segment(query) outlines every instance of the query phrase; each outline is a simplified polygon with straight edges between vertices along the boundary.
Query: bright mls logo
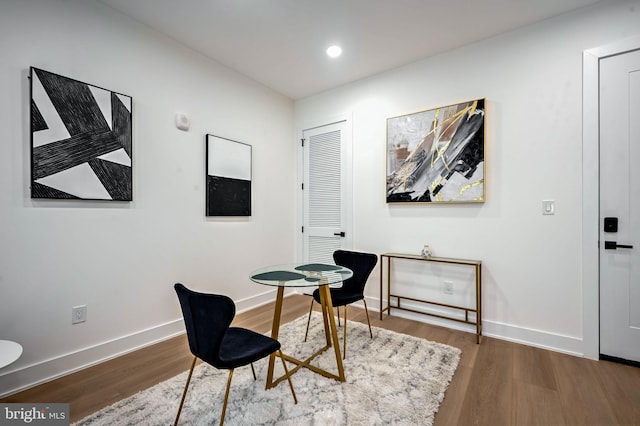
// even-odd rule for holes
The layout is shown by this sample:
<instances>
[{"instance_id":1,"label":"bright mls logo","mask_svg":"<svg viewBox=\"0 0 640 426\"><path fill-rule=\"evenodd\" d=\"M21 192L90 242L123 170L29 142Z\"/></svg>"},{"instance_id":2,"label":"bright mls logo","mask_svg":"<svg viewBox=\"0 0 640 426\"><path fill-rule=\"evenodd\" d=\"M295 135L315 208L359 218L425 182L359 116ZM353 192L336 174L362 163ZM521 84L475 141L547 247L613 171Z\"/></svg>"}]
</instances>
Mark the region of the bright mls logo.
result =
<instances>
[{"instance_id":1,"label":"bright mls logo","mask_svg":"<svg viewBox=\"0 0 640 426\"><path fill-rule=\"evenodd\" d=\"M19 403L13 403L9 404L0 404L0 424L4 426L29 424L47 426L67 426L70 424L69 417L69 404L62 404L58 403L54 404L38 403L25 404Z\"/></svg>"}]
</instances>

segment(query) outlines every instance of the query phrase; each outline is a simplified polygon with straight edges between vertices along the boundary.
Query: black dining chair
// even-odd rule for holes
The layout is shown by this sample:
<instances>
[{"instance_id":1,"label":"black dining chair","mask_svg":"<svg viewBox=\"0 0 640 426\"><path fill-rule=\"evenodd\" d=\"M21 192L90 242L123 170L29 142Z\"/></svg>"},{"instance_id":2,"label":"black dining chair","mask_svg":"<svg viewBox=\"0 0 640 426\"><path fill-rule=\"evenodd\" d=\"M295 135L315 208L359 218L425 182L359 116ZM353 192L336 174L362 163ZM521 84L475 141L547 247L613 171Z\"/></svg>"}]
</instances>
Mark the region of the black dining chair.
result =
<instances>
[{"instance_id":1,"label":"black dining chair","mask_svg":"<svg viewBox=\"0 0 640 426\"><path fill-rule=\"evenodd\" d=\"M333 253L333 258L336 265L342 266L353 270L353 276L344 281L342 287L338 288L330 288L332 304L338 312L338 319L340 320L338 307L344 306L343 358L346 358L347 324L347 306L362 299L364 305L371 338L373 338L366 301L364 294L364 289L368 279L376 264L378 259L376 254L342 250L338 250ZM312 293L312 298L305 336L305 341L307 340L312 310L314 301L320 304L320 297L319 288Z\"/></svg>"},{"instance_id":2,"label":"black dining chair","mask_svg":"<svg viewBox=\"0 0 640 426\"><path fill-rule=\"evenodd\" d=\"M250 364L255 381L256 377L253 363L276 352L282 361L287 379L296 405L297 399L285 361L281 351L281 345L277 340L244 328L230 327L236 310L233 300L223 295L200 293L187 289L182 283L177 283L174 287L178 297L183 315L190 349L194 357L187 379L174 425L177 425L185 399L187 391L196 362L198 358L216 368L229 370L228 378L220 421L220 425L224 424L225 415L232 376L235 368Z\"/></svg>"}]
</instances>

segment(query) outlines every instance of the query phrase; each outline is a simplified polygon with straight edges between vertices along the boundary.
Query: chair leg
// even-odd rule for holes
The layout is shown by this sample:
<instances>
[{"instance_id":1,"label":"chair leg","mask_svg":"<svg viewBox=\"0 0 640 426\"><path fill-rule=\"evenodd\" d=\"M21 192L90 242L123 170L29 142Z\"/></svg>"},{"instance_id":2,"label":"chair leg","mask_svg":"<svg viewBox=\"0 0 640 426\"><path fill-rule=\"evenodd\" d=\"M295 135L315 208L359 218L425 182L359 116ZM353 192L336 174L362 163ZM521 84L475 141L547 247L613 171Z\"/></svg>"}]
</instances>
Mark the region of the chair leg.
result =
<instances>
[{"instance_id":1,"label":"chair leg","mask_svg":"<svg viewBox=\"0 0 640 426\"><path fill-rule=\"evenodd\" d=\"M336 307L336 309L338 320L338 326L341 326L340 319L339 307ZM345 304L345 308L346 310L346 306Z\"/></svg>"},{"instance_id":2,"label":"chair leg","mask_svg":"<svg viewBox=\"0 0 640 426\"><path fill-rule=\"evenodd\" d=\"M188 388L196 362L197 358L195 355L190 369L184 389L179 407L174 423L174 426L177 426L178 422L185 399Z\"/></svg>"},{"instance_id":3,"label":"chair leg","mask_svg":"<svg viewBox=\"0 0 640 426\"><path fill-rule=\"evenodd\" d=\"M307 324L304 341L306 342L307 340L309 328L311 315L314 301L313 296L311 299L311 303L309 313Z\"/></svg>"},{"instance_id":4,"label":"chair leg","mask_svg":"<svg viewBox=\"0 0 640 426\"><path fill-rule=\"evenodd\" d=\"M367 305L365 299L362 299L364 303L366 316L367 318L370 333L370 337L373 338L371 325L370 322Z\"/></svg>"},{"instance_id":5,"label":"chair leg","mask_svg":"<svg viewBox=\"0 0 640 426\"><path fill-rule=\"evenodd\" d=\"M346 359L346 353L347 333L347 306L349 305L344 305L344 319L345 325L344 323L343 338L343 359Z\"/></svg>"},{"instance_id":6,"label":"chair leg","mask_svg":"<svg viewBox=\"0 0 640 426\"><path fill-rule=\"evenodd\" d=\"M253 363L250 363L252 372L253 374L254 380L258 380L257 379Z\"/></svg>"},{"instance_id":7,"label":"chair leg","mask_svg":"<svg viewBox=\"0 0 640 426\"><path fill-rule=\"evenodd\" d=\"M294 403L297 404L297 397L294 390L289 372L282 352L279 348L278 352L281 359L290 388L294 399Z\"/></svg>"},{"instance_id":8,"label":"chair leg","mask_svg":"<svg viewBox=\"0 0 640 426\"><path fill-rule=\"evenodd\" d=\"M227 405L230 387L231 382L234 369L230 369L227 384L224 400L223 405L220 421L220 426L223 426L224 422Z\"/></svg>"}]
</instances>

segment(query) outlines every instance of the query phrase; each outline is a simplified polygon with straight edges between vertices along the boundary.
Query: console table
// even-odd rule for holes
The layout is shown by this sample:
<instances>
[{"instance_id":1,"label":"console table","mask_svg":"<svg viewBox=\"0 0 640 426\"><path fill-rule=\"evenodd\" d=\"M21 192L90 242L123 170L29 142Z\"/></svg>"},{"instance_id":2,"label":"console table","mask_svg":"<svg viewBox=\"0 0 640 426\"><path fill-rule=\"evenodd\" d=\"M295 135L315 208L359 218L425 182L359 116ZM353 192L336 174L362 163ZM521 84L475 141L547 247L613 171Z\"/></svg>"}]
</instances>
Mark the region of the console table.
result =
<instances>
[{"instance_id":1,"label":"console table","mask_svg":"<svg viewBox=\"0 0 640 426\"><path fill-rule=\"evenodd\" d=\"M383 320L383 314L386 310L391 316L391 308L432 316L454 321L475 325L476 327L476 343L480 344L480 337L482 333L482 296L482 261L450 258L432 257L425 257L417 255L394 253L385 253L380 255L381 260L380 265L380 320ZM392 293L392 282L391 277L392 259L399 259L450 264L468 266L474 268L475 274L475 307L468 307L446 304L427 300L408 297ZM401 306L401 300L406 300L464 311L464 319L456 318L438 314L415 310ZM383 301L384 297L383 293L384 269L386 265L387 299L387 306L383 309ZM469 320L469 313L475 313L475 321ZM390 305L392 296L398 303L394 306Z\"/></svg>"}]
</instances>

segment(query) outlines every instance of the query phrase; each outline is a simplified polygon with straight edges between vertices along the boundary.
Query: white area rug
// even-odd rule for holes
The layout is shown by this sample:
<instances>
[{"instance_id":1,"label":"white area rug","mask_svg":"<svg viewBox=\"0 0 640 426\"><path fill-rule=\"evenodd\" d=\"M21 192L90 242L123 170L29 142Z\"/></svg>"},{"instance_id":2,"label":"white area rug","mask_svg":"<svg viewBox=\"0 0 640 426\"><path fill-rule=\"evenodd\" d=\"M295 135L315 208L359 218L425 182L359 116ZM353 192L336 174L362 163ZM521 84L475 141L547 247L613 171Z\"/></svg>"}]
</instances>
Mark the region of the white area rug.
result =
<instances>
[{"instance_id":1,"label":"white area rug","mask_svg":"<svg viewBox=\"0 0 640 426\"><path fill-rule=\"evenodd\" d=\"M436 413L458 364L461 350L449 346L378 328L373 329L374 338L370 338L367 325L349 321L347 333L347 358L344 362L346 384L324 377L303 368L297 371L291 378L299 401L295 406L287 381L283 381L275 388L265 390L267 359L254 363L258 380L254 381L249 365L234 371L225 421L225 425L387 425L432 425ZM173 423L186 379L186 372L82 419L77 425L168 425ZM195 369L180 419L180 425L218 425L228 373L201 363ZM324 334L321 314L314 312L308 342L303 342L307 316L281 326L280 339L284 353L302 360L323 346ZM330 349L314 360L315 364L331 372L337 372L335 353ZM280 375L283 370L280 360L276 359L276 370ZM342 326L338 331L342 338Z\"/></svg>"}]
</instances>

